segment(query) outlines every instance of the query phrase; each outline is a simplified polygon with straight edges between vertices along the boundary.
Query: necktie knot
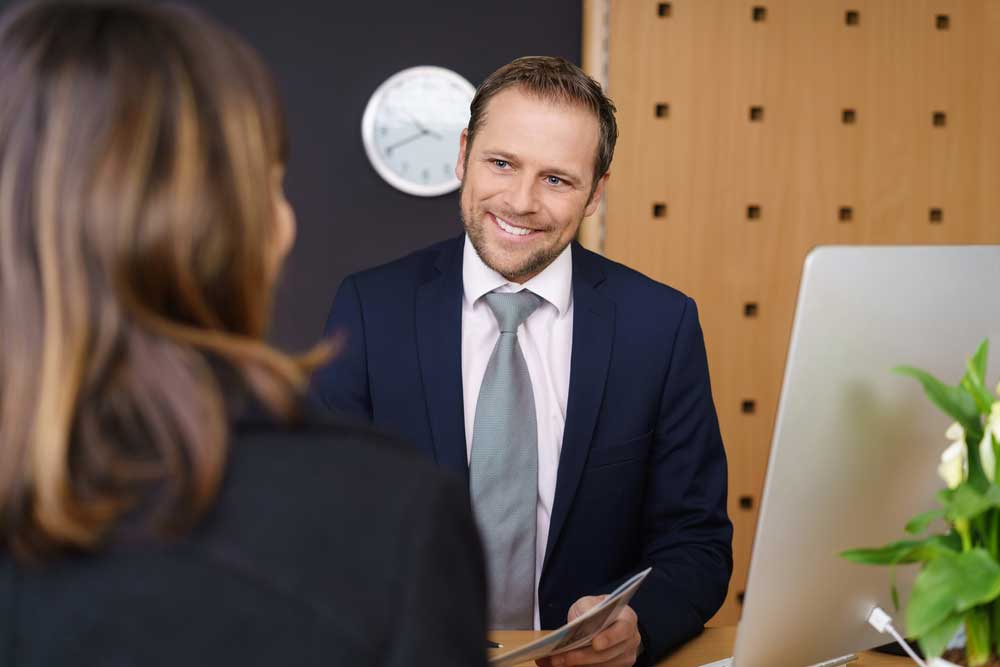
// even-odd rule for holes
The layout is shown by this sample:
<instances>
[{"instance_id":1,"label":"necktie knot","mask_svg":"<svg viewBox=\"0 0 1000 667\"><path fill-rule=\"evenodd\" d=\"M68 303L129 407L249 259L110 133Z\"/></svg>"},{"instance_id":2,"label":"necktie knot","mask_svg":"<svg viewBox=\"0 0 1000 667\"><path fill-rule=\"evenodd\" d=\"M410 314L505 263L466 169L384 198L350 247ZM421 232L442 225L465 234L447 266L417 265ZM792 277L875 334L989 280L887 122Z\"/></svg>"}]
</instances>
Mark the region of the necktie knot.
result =
<instances>
[{"instance_id":1,"label":"necktie knot","mask_svg":"<svg viewBox=\"0 0 1000 667\"><path fill-rule=\"evenodd\" d=\"M542 298L528 290L512 293L503 293L493 292L486 294L484 298L496 317L501 333L516 333L517 329L542 303Z\"/></svg>"}]
</instances>

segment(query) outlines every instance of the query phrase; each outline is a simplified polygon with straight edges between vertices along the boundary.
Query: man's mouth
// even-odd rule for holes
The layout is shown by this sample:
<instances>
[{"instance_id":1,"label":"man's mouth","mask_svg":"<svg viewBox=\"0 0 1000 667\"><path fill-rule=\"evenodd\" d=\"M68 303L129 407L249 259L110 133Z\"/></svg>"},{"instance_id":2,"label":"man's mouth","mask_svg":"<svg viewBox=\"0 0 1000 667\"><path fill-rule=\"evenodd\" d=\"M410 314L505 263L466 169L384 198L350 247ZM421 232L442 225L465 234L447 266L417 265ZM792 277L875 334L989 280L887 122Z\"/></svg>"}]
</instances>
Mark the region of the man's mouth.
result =
<instances>
[{"instance_id":1,"label":"man's mouth","mask_svg":"<svg viewBox=\"0 0 1000 667\"><path fill-rule=\"evenodd\" d=\"M526 236L536 231L532 229L522 227L514 225L500 218L495 215L491 214L497 224L504 232L516 236Z\"/></svg>"}]
</instances>

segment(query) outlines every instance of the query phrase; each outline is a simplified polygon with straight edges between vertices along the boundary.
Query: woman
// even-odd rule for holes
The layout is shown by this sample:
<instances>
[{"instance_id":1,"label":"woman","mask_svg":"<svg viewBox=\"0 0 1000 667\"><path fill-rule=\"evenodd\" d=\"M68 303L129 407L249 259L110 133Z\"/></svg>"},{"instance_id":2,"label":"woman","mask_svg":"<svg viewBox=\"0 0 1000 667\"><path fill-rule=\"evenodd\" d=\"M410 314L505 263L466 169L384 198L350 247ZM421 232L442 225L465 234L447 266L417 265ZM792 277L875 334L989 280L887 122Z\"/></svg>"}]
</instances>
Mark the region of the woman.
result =
<instances>
[{"instance_id":1,"label":"woman","mask_svg":"<svg viewBox=\"0 0 1000 667\"><path fill-rule=\"evenodd\" d=\"M309 417L301 399L308 374L325 353L292 359L263 342L274 280L294 235L294 218L280 184L286 148L283 121L271 81L255 55L236 36L191 11L159 6L81 3L29 4L0 19L0 587L0 665L482 665L485 661L483 566L466 492L382 435Z\"/></svg>"}]
</instances>

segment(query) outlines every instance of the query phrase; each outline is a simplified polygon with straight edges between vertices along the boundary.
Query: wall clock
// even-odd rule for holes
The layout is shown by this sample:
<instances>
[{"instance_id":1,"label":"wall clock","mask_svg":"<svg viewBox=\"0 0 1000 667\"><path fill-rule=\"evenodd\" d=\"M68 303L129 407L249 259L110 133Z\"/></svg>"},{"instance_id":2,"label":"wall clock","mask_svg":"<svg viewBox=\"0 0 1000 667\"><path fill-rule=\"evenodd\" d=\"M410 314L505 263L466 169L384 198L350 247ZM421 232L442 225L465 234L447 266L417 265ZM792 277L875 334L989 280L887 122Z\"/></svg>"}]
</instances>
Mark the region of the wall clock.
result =
<instances>
[{"instance_id":1,"label":"wall clock","mask_svg":"<svg viewBox=\"0 0 1000 667\"><path fill-rule=\"evenodd\" d=\"M445 68L430 66L419 66L400 71L383 82L372 94L362 118L362 138L367 155L373 167L384 180L401 191L418 196L438 196L455 190L461 185L455 174L461 131L466 127L470 116L469 107L476 90L463 76Z\"/></svg>"}]
</instances>

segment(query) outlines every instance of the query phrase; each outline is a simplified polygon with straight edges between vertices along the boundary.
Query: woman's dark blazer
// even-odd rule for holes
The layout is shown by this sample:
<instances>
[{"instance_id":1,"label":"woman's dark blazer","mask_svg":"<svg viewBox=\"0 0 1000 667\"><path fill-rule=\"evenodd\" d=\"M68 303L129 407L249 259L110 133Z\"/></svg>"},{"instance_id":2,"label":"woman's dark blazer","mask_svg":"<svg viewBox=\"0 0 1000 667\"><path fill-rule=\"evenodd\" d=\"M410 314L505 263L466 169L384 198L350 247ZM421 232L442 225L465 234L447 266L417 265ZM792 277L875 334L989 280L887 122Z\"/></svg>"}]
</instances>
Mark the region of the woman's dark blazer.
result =
<instances>
[{"instance_id":1,"label":"woman's dark blazer","mask_svg":"<svg viewBox=\"0 0 1000 667\"><path fill-rule=\"evenodd\" d=\"M21 566L0 549L0 665L7 667L76 666L294 666L479 667L485 664L485 585L483 559L466 492L459 484L388 437L345 423L311 418L296 428L283 427L262 416L236 422L226 478L215 508L187 538L168 544L122 538L98 555L62 557L42 566Z\"/></svg>"}]
</instances>

